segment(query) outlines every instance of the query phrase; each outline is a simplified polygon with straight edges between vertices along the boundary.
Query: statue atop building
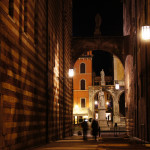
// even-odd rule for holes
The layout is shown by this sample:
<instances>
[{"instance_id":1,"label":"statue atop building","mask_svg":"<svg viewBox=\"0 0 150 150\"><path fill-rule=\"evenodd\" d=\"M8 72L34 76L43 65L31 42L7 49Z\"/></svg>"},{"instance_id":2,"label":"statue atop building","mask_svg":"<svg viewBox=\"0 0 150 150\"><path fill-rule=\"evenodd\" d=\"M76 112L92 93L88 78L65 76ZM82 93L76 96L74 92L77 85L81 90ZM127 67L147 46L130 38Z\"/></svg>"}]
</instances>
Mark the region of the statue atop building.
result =
<instances>
[{"instance_id":1,"label":"statue atop building","mask_svg":"<svg viewBox=\"0 0 150 150\"><path fill-rule=\"evenodd\" d=\"M94 35L97 36L101 35L100 27L101 25L101 18L100 14L97 13L95 17L95 30Z\"/></svg>"},{"instance_id":2,"label":"statue atop building","mask_svg":"<svg viewBox=\"0 0 150 150\"><path fill-rule=\"evenodd\" d=\"M101 85L105 85L105 74L103 68L101 72L100 71L101 79Z\"/></svg>"}]
</instances>

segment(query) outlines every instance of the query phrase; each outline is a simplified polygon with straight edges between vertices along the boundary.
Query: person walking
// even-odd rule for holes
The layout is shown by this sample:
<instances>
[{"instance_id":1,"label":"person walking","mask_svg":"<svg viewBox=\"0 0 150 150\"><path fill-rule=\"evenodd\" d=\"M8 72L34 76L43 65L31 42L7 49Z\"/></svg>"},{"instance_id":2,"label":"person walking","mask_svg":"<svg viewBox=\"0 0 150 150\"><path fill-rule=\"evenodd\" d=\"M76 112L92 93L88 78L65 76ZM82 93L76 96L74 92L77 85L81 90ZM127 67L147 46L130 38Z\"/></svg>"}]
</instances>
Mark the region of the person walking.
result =
<instances>
[{"instance_id":1,"label":"person walking","mask_svg":"<svg viewBox=\"0 0 150 150\"><path fill-rule=\"evenodd\" d=\"M92 134L96 142L97 139L98 131L99 130L98 121L94 119L93 120L91 125L92 129Z\"/></svg>"},{"instance_id":2,"label":"person walking","mask_svg":"<svg viewBox=\"0 0 150 150\"><path fill-rule=\"evenodd\" d=\"M81 125L83 130L83 140L87 140L87 136L88 126L86 119L85 118Z\"/></svg>"}]
</instances>

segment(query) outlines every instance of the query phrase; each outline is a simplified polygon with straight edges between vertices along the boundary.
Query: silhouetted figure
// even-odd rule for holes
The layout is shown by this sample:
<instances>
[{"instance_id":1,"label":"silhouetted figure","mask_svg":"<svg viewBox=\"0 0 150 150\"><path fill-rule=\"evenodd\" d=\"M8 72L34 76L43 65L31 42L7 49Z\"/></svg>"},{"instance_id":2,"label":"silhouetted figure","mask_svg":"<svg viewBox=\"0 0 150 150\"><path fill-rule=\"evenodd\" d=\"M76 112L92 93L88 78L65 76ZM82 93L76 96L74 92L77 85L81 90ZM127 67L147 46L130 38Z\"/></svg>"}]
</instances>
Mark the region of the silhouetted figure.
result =
<instances>
[{"instance_id":1,"label":"silhouetted figure","mask_svg":"<svg viewBox=\"0 0 150 150\"><path fill-rule=\"evenodd\" d=\"M84 120L81 125L83 130L83 140L87 140L87 135L88 125L85 119Z\"/></svg>"},{"instance_id":2,"label":"silhouetted figure","mask_svg":"<svg viewBox=\"0 0 150 150\"><path fill-rule=\"evenodd\" d=\"M109 120L109 114L108 116L108 122Z\"/></svg>"},{"instance_id":3,"label":"silhouetted figure","mask_svg":"<svg viewBox=\"0 0 150 150\"><path fill-rule=\"evenodd\" d=\"M97 138L98 132L99 130L98 121L95 120L95 118L92 122L91 126L92 128L92 136L93 134L95 141Z\"/></svg>"},{"instance_id":4,"label":"silhouetted figure","mask_svg":"<svg viewBox=\"0 0 150 150\"><path fill-rule=\"evenodd\" d=\"M101 131L100 126L98 130L99 130L99 138L101 135Z\"/></svg>"}]
</instances>

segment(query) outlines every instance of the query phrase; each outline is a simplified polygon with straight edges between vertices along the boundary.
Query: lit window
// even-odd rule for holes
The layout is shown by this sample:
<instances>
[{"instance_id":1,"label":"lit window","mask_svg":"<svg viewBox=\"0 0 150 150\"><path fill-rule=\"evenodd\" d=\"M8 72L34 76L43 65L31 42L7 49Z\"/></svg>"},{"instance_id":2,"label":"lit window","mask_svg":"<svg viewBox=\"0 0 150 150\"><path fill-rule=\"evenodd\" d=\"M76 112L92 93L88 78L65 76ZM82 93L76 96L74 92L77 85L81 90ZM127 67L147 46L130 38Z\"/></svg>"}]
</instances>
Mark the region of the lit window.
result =
<instances>
[{"instance_id":1,"label":"lit window","mask_svg":"<svg viewBox=\"0 0 150 150\"><path fill-rule=\"evenodd\" d=\"M80 73L85 73L85 65L86 64L82 63L80 65Z\"/></svg>"}]
</instances>

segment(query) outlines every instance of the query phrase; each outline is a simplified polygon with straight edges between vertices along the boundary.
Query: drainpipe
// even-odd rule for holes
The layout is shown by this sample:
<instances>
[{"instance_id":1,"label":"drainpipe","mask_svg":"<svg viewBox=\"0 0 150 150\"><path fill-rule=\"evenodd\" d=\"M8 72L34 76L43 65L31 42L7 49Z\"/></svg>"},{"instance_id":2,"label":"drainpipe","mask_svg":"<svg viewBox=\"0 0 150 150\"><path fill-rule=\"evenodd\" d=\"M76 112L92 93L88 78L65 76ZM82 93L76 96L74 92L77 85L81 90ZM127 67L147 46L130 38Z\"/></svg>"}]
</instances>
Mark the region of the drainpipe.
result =
<instances>
[{"instance_id":1,"label":"drainpipe","mask_svg":"<svg viewBox=\"0 0 150 150\"><path fill-rule=\"evenodd\" d=\"M65 90L64 92L65 88L64 86L66 85L64 83L65 79L64 81L65 73L65 64L64 59L65 53L64 55L65 51L65 31L64 27L65 27L64 23L65 19L64 12L64 4L65 0L62 0L62 37L63 41L62 39L63 43L63 138L65 138L65 110L66 112L65 107Z\"/></svg>"},{"instance_id":2,"label":"drainpipe","mask_svg":"<svg viewBox=\"0 0 150 150\"><path fill-rule=\"evenodd\" d=\"M46 142L47 144L49 140L48 133L48 123L49 109L49 101L48 86L48 70L49 72L48 67L48 60L49 48L48 43L49 43L48 39L49 41L48 36L48 32L49 34L48 29L48 0L46 0Z\"/></svg>"},{"instance_id":3,"label":"drainpipe","mask_svg":"<svg viewBox=\"0 0 150 150\"><path fill-rule=\"evenodd\" d=\"M146 67L145 65L146 69L146 82L145 80L146 84L146 119L147 117L146 121L147 127L146 125L147 133L147 141L149 141L149 116L148 109L149 111L149 107L148 103L149 105L148 100L148 82L149 84L148 79L149 81L148 74L148 56L147 55L148 45L147 44L149 43L145 43L145 55ZM147 26L148 22L148 0L145 0L145 23Z\"/></svg>"}]
</instances>

